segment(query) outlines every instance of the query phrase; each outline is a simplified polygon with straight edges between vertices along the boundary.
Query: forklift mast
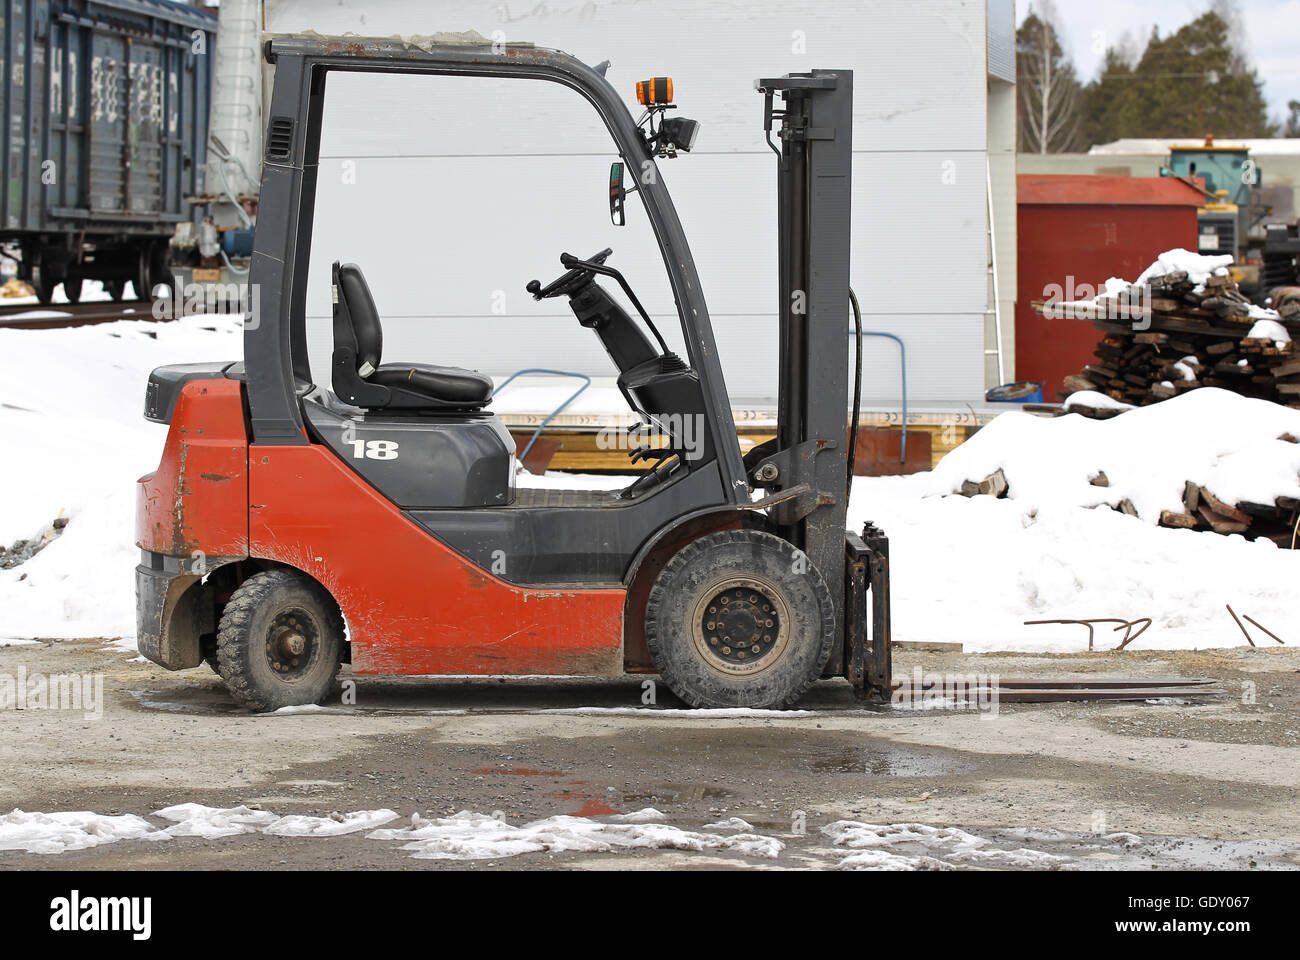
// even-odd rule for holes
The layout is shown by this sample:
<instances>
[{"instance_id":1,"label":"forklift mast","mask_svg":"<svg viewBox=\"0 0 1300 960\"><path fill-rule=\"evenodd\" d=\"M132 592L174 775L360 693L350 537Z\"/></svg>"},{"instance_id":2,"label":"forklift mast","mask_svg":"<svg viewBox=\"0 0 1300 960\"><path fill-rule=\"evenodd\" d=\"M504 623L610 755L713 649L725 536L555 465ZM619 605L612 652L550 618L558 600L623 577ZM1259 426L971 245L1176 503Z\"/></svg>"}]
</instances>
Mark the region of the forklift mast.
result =
<instances>
[{"instance_id":1,"label":"forklift mast","mask_svg":"<svg viewBox=\"0 0 1300 960\"><path fill-rule=\"evenodd\" d=\"M848 488L846 450L849 396L847 345L851 225L852 71L818 70L755 81L755 87L765 96L764 125L768 144L778 155L779 321L778 451L757 465L755 482L797 494L774 507L771 513L782 535L803 550L830 585L843 582L845 571L845 531ZM845 633L844 591L834 590L837 636ZM835 652L825 675L842 674L843 657ZM780 147L772 142L774 125Z\"/></svg>"}]
</instances>

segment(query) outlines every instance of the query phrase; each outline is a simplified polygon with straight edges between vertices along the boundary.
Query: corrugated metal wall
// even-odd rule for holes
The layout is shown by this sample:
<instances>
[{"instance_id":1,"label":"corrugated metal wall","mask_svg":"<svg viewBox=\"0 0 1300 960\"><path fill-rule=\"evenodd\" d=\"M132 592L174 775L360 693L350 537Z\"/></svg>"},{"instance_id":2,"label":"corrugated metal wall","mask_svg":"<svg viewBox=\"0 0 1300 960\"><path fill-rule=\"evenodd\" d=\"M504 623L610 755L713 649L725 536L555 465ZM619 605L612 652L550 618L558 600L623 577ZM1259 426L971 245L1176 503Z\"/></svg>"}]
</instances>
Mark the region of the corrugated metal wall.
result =
<instances>
[{"instance_id":1,"label":"corrugated metal wall","mask_svg":"<svg viewBox=\"0 0 1300 960\"><path fill-rule=\"evenodd\" d=\"M986 280L986 5L948 0L888 0L878 3L772 0L635 3L557 0L542 5L448 2L426 11L395 0L344 1L327 7L304 0L266 0L267 31L354 32L377 35L475 29L486 36L558 46L591 63L611 59L611 79L633 101L635 80L673 74L680 113L703 122L696 154L660 163L692 243L714 322L729 388L736 403L770 401L776 388L775 160L764 143L755 77L819 67L849 67L856 71L853 278L871 328L897 333L907 340L912 406L959 406L982 399ZM611 374L597 342L560 303L535 304L522 290L527 279L557 276L560 251L584 255L609 245L647 307L675 331L675 311L653 235L635 198L629 198L629 226L612 228L605 207L605 185L612 147L593 110L567 89L529 82L335 75L330 78L308 308L316 377L325 381L329 350L329 262L338 258L363 265L386 323L385 358L458 363L501 375L529 365ZM898 407L898 350L886 341L869 341L864 394L868 406Z\"/></svg>"}]
</instances>

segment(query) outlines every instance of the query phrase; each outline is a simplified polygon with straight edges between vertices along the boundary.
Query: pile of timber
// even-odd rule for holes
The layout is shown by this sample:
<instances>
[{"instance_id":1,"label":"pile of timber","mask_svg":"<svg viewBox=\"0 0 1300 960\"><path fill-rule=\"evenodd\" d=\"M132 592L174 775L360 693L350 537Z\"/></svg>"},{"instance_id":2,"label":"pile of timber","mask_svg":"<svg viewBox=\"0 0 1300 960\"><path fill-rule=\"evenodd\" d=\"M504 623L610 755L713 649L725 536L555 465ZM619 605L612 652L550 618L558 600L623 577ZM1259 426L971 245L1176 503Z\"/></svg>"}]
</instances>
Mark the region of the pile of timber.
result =
<instances>
[{"instance_id":1,"label":"pile of timber","mask_svg":"<svg viewBox=\"0 0 1300 960\"><path fill-rule=\"evenodd\" d=\"M1300 498L1278 497L1271 503L1240 502L1235 504L1228 503L1216 497L1204 487L1188 481L1184 493L1184 512L1162 511L1159 524L1168 527L1207 530L1222 534L1241 534L1250 539L1268 539L1280 546L1290 548L1296 542L1297 524L1300 520Z\"/></svg>"},{"instance_id":2,"label":"pile of timber","mask_svg":"<svg viewBox=\"0 0 1300 960\"><path fill-rule=\"evenodd\" d=\"M1282 496L1269 503L1238 502L1233 504L1222 500L1204 487L1189 481L1185 484L1183 500L1184 511L1163 511L1159 519L1160 526L1213 532L1225 535L1240 534L1251 540L1267 539L1284 548L1291 548L1297 543L1300 526L1300 499ZM965 480L953 493L967 497L986 495L1001 498L1006 496L1008 489L1007 479L1001 468L981 480ZM1126 498L1110 506L1113 510L1136 518L1140 515L1133 503ZM1098 471L1088 478L1093 486L1104 488L1110 486L1105 471ZM1300 441L1290 434L1284 434L1279 440L1295 443Z\"/></svg>"},{"instance_id":3,"label":"pile of timber","mask_svg":"<svg viewBox=\"0 0 1300 960\"><path fill-rule=\"evenodd\" d=\"M1285 303L1277 312L1277 320L1292 338L1289 342L1247 337L1257 322L1250 317L1250 305L1230 276L1210 276L1203 285L1195 285L1184 271L1149 278L1148 282L1081 303L1034 303L1034 308L1047 318L1089 320L1104 337L1094 352L1097 362L1087 365L1079 374L1065 378L1061 400L1078 391L1095 391L1125 403L1141 407L1202 386L1216 387L1300 409L1300 352L1295 341L1300 338L1300 302Z\"/></svg>"}]
</instances>

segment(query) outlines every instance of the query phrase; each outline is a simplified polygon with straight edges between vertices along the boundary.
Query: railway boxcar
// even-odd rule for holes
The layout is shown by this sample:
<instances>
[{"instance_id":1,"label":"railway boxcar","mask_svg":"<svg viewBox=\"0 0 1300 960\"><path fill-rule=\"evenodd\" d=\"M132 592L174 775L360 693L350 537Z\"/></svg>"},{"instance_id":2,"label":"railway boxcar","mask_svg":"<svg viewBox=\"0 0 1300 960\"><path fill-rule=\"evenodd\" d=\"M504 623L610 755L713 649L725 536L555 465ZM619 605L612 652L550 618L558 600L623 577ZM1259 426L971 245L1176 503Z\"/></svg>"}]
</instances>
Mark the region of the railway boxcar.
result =
<instances>
[{"instance_id":1,"label":"railway boxcar","mask_svg":"<svg viewBox=\"0 0 1300 960\"><path fill-rule=\"evenodd\" d=\"M201 192L206 152L217 20L211 13L171 0L0 0L0 81L3 85L3 123L0 161L0 245L18 264L18 275L32 284L42 302L48 302L60 283L70 301L79 301L83 280L100 280L117 300L129 281L140 298L157 284L171 282L167 267L168 243L178 223L198 218L187 198Z\"/></svg>"}]
</instances>

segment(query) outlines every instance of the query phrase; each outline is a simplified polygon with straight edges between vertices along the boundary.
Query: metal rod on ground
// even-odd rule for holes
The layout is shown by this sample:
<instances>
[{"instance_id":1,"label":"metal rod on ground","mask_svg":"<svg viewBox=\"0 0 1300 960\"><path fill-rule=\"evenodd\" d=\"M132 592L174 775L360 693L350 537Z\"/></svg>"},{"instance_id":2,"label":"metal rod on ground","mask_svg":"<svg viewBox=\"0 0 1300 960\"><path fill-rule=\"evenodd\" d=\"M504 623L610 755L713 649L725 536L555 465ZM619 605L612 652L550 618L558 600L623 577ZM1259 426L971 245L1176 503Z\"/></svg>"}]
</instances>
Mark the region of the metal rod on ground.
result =
<instances>
[{"instance_id":1,"label":"metal rod on ground","mask_svg":"<svg viewBox=\"0 0 1300 960\"><path fill-rule=\"evenodd\" d=\"M1089 634L1089 651L1094 651L1094 625L1100 623L1116 623L1115 631L1122 629L1126 630L1125 638L1115 650L1122 650L1130 642L1137 639L1151 624L1151 618L1143 617L1131 621L1119 618L1061 619L1024 621L1024 625L1082 625L1088 628ZM1128 632L1139 623L1144 624L1136 633L1129 637Z\"/></svg>"},{"instance_id":2,"label":"metal rod on ground","mask_svg":"<svg viewBox=\"0 0 1300 960\"><path fill-rule=\"evenodd\" d=\"M1243 614L1243 618L1280 644L1285 645L1285 641L1248 615Z\"/></svg>"},{"instance_id":3,"label":"metal rod on ground","mask_svg":"<svg viewBox=\"0 0 1300 960\"><path fill-rule=\"evenodd\" d=\"M1145 617L1134 620L1127 624L1119 626L1115 628L1116 632L1121 629L1125 629L1125 637L1115 650L1120 651L1124 650L1128 644L1142 635L1152 625L1152 618ZM1133 627L1140 623L1142 625L1135 634L1129 634Z\"/></svg>"},{"instance_id":4,"label":"metal rod on ground","mask_svg":"<svg viewBox=\"0 0 1300 960\"><path fill-rule=\"evenodd\" d=\"M1256 646L1250 636L1244 625L1233 610L1230 605L1226 605L1227 610L1240 629L1252 648Z\"/></svg>"}]
</instances>

